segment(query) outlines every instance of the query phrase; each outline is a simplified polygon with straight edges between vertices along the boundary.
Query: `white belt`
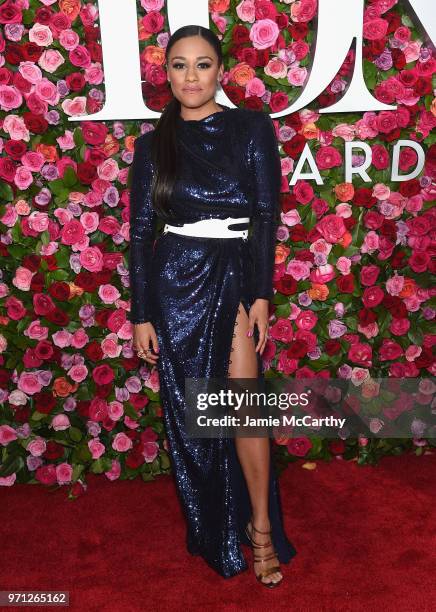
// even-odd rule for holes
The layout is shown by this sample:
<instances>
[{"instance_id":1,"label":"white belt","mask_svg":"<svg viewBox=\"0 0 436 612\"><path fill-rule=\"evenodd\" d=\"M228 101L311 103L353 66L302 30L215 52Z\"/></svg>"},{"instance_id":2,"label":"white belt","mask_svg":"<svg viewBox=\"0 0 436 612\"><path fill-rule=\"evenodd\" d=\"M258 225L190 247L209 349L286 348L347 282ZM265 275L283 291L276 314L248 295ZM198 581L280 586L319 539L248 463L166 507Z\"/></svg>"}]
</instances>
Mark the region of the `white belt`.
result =
<instances>
[{"instance_id":1,"label":"white belt","mask_svg":"<svg viewBox=\"0 0 436 612\"><path fill-rule=\"evenodd\" d=\"M211 238L236 238L241 237L246 239L248 235L248 229L240 230L229 229L229 225L240 223L249 223L250 217L240 218L233 218L229 217L225 219L212 218L190 223L186 223L182 226L175 226L168 224L164 225L163 233L171 232L184 235Z\"/></svg>"}]
</instances>

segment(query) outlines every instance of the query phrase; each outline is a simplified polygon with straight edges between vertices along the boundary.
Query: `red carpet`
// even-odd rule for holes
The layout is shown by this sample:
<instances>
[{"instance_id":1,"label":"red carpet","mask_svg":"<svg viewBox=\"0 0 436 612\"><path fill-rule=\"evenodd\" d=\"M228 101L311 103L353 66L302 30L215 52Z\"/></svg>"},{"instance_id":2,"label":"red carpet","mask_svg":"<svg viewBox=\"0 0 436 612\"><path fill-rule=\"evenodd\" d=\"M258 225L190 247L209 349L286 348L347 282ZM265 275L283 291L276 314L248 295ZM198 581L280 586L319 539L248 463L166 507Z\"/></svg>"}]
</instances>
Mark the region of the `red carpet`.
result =
<instances>
[{"instance_id":1,"label":"red carpet","mask_svg":"<svg viewBox=\"0 0 436 612\"><path fill-rule=\"evenodd\" d=\"M176 611L187 610L254 611L289 610L295 612L389 611L433 610L436 599L435 563L436 559L434 484L436 454L419 457L408 455L383 458L377 467L359 467L356 463L336 460L329 464L320 461L312 471L301 468L303 461L290 466L280 478L287 533L299 552L291 564L284 567L285 580L276 591L270 591L255 582L251 567L251 550L244 548L250 561L250 570L228 580L217 575L199 558L190 556L184 549L184 528L171 477L160 477L150 484L139 480L110 483L104 476L90 476L88 491L76 501L66 499L64 489L50 493L40 485L19 485L1 489L0 515L2 528L0 564L1 590L70 590L70 610L89 612Z\"/></svg>"}]
</instances>

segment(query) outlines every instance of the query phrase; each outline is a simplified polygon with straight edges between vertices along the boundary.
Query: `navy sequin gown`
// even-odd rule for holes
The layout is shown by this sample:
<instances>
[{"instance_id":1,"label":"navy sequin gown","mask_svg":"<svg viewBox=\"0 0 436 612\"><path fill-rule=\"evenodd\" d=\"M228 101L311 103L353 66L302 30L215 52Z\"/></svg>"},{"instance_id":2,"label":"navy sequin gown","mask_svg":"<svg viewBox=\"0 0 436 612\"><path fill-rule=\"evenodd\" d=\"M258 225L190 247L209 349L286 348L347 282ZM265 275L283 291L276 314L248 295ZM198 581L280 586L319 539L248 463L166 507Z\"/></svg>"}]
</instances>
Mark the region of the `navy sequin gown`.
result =
<instances>
[{"instance_id":1,"label":"navy sequin gown","mask_svg":"<svg viewBox=\"0 0 436 612\"><path fill-rule=\"evenodd\" d=\"M215 217L250 217L252 225L250 239L192 237L170 233L155 235L157 216L151 204L150 189L153 171L150 153L151 131L136 138L132 172L130 207L130 247L129 262L131 293L130 322L135 323L151 321L157 334L160 355L157 362L164 423L168 440L171 465L187 525L186 540L188 552L202 556L209 565L224 577L232 576L248 568L239 544L248 544L244 530L252 511L248 491L233 439L190 438L184 432L184 377L201 378L227 376L235 322L240 301L248 312L255 298L271 298L281 169L274 127L269 115L249 109L231 108L221 105L222 109L200 120L187 120L177 117L177 138L182 165L171 200L174 225ZM271 460L269 506L273 542L281 563L288 563L297 552L284 532L278 483ZM257 353L258 377L262 380L262 357ZM258 342L258 329L254 326L254 339ZM246 229L246 223L233 228Z\"/></svg>"}]
</instances>

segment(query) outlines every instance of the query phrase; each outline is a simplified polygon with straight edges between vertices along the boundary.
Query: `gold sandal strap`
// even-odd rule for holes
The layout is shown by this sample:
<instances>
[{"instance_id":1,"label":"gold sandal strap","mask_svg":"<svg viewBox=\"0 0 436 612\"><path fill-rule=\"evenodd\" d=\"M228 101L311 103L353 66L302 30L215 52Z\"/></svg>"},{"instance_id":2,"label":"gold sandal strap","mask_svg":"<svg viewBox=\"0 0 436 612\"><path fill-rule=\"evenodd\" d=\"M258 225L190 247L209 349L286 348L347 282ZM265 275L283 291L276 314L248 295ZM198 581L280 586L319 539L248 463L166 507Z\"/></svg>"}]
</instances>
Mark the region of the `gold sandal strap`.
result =
<instances>
[{"instance_id":1,"label":"gold sandal strap","mask_svg":"<svg viewBox=\"0 0 436 612\"><path fill-rule=\"evenodd\" d=\"M269 531L261 531L256 528L252 522L251 523L252 529L258 533L265 535L268 535L272 533L272 532L271 528Z\"/></svg>"},{"instance_id":2,"label":"gold sandal strap","mask_svg":"<svg viewBox=\"0 0 436 612\"><path fill-rule=\"evenodd\" d=\"M274 553L271 553L271 554L264 557L254 556L253 558L255 562L265 562L269 560L277 557L278 556Z\"/></svg>"}]
</instances>

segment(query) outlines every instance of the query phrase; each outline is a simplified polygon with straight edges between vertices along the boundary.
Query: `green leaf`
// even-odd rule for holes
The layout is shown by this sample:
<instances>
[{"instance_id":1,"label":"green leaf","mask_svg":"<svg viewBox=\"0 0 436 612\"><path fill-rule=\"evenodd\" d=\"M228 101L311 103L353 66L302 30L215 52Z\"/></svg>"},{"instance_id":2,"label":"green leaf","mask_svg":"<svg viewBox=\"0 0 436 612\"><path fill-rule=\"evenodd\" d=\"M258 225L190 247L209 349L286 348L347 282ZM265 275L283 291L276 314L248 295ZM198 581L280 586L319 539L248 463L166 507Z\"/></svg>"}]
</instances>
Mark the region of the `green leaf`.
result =
<instances>
[{"instance_id":1,"label":"green leaf","mask_svg":"<svg viewBox=\"0 0 436 612\"><path fill-rule=\"evenodd\" d=\"M82 439L82 434L81 430L75 427L70 427L69 431L68 432L70 439L74 442L80 442Z\"/></svg>"},{"instance_id":2,"label":"green leaf","mask_svg":"<svg viewBox=\"0 0 436 612\"><path fill-rule=\"evenodd\" d=\"M66 166L63 178L63 182L66 187L72 187L76 184L77 180L77 176L74 170L71 166Z\"/></svg>"},{"instance_id":3,"label":"green leaf","mask_svg":"<svg viewBox=\"0 0 436 612\"><path fill-rule=\"evenodd\" d=\"M18 473L24 466L24 459L20 456L12 455L4 461L0 467L0 477L5 477L9 476L14 473Z\"/></svg>"},{"instance_id":4,"label":"green leaf","mask_svg":"<svg viewBox=\"0 0 436 612\"><path fill-rule=\"evenodd\" d=\"M0 181L0 200L11 201L13 200L13 193L12 189L10 185L3 181Z\"/></svg>"}]
</instances>

